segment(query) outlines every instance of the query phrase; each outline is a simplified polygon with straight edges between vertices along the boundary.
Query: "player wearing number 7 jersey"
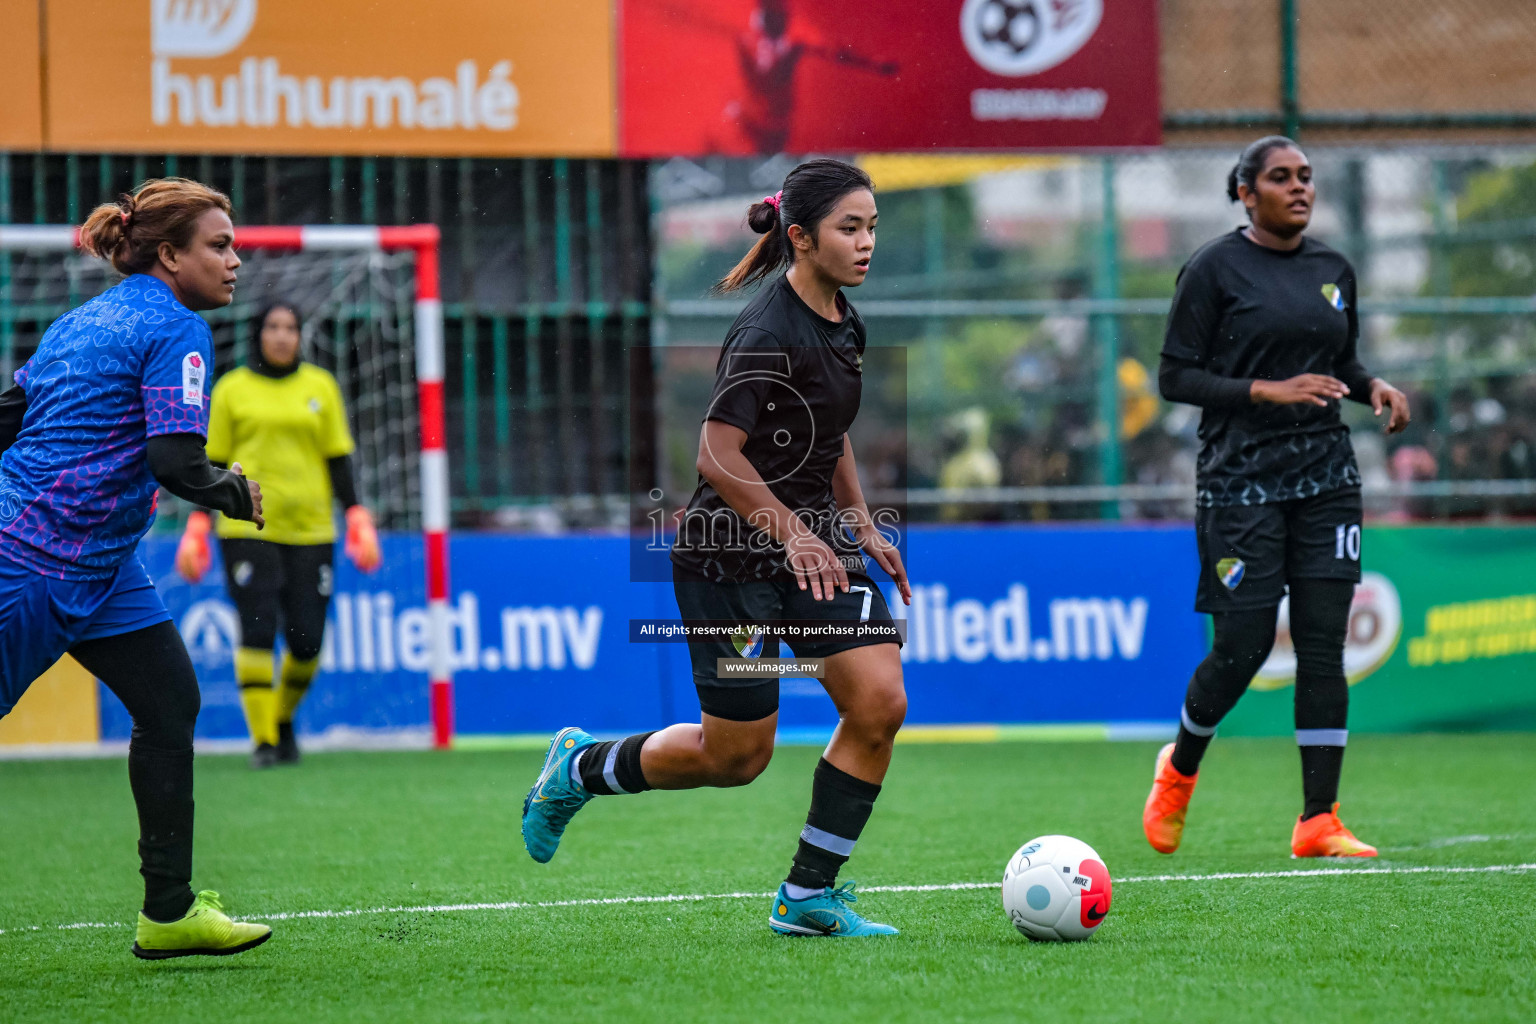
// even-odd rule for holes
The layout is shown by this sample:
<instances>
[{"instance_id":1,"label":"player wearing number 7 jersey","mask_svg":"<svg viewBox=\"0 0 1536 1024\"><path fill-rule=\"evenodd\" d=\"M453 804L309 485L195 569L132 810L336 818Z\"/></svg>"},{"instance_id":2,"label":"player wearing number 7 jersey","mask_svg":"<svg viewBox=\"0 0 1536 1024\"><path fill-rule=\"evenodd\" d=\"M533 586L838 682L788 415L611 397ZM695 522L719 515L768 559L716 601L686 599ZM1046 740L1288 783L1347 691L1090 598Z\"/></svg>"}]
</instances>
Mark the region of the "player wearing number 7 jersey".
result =
<instances>
[{"instance_id":1,"label":"player wearing number 7 jersey","mask_svg":"<svg viewBox=\"0 0 1536 1024\"><path fill-rule=\"evenodd\" d=\"M1291 140L1270 135L1248 146L1229 178L1229 197L1244 204L1250 224L1203 246L1182 269L1167 327L1159 378L1163 398L1202 406L1196 525L1201 564L1195 608L1214 618L1214 644L1189 683L1176 742L1160 751L1142 823L1151 846L1166 854L1178 849L1202 756L1224 717L1240 698L1274 646L1278 607L1289 592L1291 637L1296 653L1295 726L1303 773L1304 807L1291 836L1293 856L1375 856L1376 849L1356 839L1338 819L1336 800L1347 734L1348 687L1342 661L1354 588L1360 577L1361 481L1339 403L1347 397L1389 414L1385 429L1398 432L1409 422L1408 399L1389 384L1368 374L1357 358L1358 328L1356 274L1341 254L1304 235L1314 203L1312 168Z\"/></svg>"},{"instance_id":2,"label":"player wearing number 7 jersey","mask_svg":"<svg viewBox=\"0 0 1536 1024\"><path fill-rule=\"evenodd\" d=\"M874 245L877 215L872 184L862 170L833 160L816 160L792 170L780 193L752 206L748 221L764 238L722 283L724 291L768 279L733 324L719 357L716 383L701 432L697 487L683 517L672 553L675 592L684 623L840 623L846 634L810 642L789 640L797 656L826 659L823 684L840 713L840 723L814 774L810 811L789 874L770 906L769 926L779 934L858 937L896 933L853 912L854 882L833 888L874 807L907 706L897 640L887 604L864 568L861 548L887 572L909 603L910 591L897 549L870 521L846 433L859 410L866 332L841 289L862 284ZM568 820L595 795L748 784L766 768L774 748L779 694L777 678L732 677L730 666L778 652L779 640L747 629L733 636L690 638L689 646L702 720L603 744L574 727L555 735L542 772L524 803L523 834L528 851L539 862L551 860ZM862 621L885 629L861 631L848 627Z\"/></svg>"}]
</instances>

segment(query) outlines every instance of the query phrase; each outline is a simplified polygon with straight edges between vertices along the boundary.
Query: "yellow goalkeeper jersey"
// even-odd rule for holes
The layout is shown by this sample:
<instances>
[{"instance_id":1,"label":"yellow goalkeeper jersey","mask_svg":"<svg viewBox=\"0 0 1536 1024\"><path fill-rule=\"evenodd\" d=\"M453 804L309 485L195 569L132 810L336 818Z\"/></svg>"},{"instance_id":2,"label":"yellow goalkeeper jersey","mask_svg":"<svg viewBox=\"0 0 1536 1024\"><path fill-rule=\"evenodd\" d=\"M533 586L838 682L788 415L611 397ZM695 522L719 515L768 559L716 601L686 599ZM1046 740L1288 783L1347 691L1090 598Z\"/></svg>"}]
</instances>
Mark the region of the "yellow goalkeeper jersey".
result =
<instances>
[{"instance_id":1,"label":"yellow goalkeeper jersey","mask_svg":"<svg viewBox=\"0 0 1536 1024\"><path fill-rule=\"evenodd\" d=\"M328 459L352 453L354 448L339 387L331 373L304 362L292 373L280 378L264 376L247 367L236 368L221 378L212 391L207 446L208 459L226 464L240 463L245 474L261 485L265 528L258 532L253 523L220 516L216 531L220 537L260 539L283 544L304 545L334 542L336 534Z\"/></svg>"}]
</instances>

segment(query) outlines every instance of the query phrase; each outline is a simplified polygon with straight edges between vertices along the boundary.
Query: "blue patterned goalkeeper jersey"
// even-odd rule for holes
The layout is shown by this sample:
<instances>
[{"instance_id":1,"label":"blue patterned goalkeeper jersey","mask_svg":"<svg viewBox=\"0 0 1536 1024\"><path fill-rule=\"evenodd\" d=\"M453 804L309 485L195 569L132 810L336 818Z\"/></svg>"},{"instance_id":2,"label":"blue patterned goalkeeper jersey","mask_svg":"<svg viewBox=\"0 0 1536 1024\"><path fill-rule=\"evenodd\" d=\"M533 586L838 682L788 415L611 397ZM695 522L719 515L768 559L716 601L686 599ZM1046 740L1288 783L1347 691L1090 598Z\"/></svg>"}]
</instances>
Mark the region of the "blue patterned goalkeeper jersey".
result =
<instances>
[{"instance_id":1,"label":"blue patterned goalkeeper jersey","mask_svg":"<svg viewBox=\"0 0 1536 1024\"><path fill-rule=\"evenodd\" d=\"M105 579L130 557L153 520L158 486L147 465L146 442L152 436L180 433L206 434L213 337L207 323L177 300L165 282L138 273L57 319L49 328L32 358L14 376L28 398L23 424L15 444L0 456L0 555L46 576L77 580Z\"/></svg>"}]
</instances>

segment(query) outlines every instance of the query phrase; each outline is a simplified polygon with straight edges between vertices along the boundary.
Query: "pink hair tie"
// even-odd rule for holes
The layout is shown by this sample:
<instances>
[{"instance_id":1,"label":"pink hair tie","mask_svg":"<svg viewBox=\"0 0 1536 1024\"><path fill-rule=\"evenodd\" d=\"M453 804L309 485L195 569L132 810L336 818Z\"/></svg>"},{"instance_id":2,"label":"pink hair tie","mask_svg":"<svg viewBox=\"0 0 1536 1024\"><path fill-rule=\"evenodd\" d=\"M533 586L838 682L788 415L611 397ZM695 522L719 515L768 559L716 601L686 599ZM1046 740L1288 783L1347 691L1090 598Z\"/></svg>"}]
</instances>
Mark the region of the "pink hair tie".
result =
<instances>
[{"instance_id":1,"label":"pink hair tie","mask_svg":"<svg viewBox=\"0 0 1536 1024\"><path fill-rule=\"evenodd\" d=\"M131 214L127 212L123 212L121 215L122 224L125 229L128 226Z\"/></svg>"},{"instance_id":2,"label":"pink hair tie","mask_svg":"<svg viewBox=\"0 0 1536 1024\"><path fill-rule=\"evenodd\" d=\"M773 207L776 211L780 209L781 202L783 194L781 190L774 195L765 197L762 201L767 204Z\"/></svg>"}]
</instances>

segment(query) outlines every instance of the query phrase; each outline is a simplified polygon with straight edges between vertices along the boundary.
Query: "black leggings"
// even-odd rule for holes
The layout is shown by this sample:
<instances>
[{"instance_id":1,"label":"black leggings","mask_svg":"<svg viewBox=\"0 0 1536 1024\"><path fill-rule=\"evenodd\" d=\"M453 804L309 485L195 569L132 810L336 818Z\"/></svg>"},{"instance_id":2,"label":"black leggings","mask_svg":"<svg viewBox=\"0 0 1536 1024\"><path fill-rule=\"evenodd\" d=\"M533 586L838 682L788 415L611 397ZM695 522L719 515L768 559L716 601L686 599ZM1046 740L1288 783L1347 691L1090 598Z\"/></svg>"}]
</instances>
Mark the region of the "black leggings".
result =
<instances>
[{"instance_id":1,"label":"black leggings","mask_svg":"<svg viewBox=\"0 0 1536 1024\"><path fill-rule=\"evenodd\" d=\"M1296 730L1344 730L1349 696L1342 660L1355 584L1345 580L1301 579L1290 582L1290 629L1297 660L1294 715ZM1196 670L1187 690L1184 728L1209 736L1241 697L1273 647L1278 608L1215 613L1213 649Z\"/></svg>"},{"instance_id":2,"label":"black leggings","mask_svg":"<svg viewBox=\"0 0 1536 1024\"><path fill-rule=\"evenodd\" d=\"M236 606L241 624L241 646L271 651L275 644L280 617L287 649L296 660L309 661L320 655L333 578L333 544L291 545L252 539L223 539L221 543L229 594Z\"/></svg>"},{"instance_id":3,"label":"black leggings","mask_svg":"<svg viewBox=\"0 0 1536 1024\"><path fill-rule=\"evenodd\" d=\"M168 921L181 917L192 903L191 878L193 842L193 732L201 702L196 676L180 634L172 623L166 622L129 633L78 643L69 652L85 669L102 681L122 702L134 720L129 749L129 776L140 822L139 850L145 887L144 913L155 920Z\"/></svg>"}]
</instances>

